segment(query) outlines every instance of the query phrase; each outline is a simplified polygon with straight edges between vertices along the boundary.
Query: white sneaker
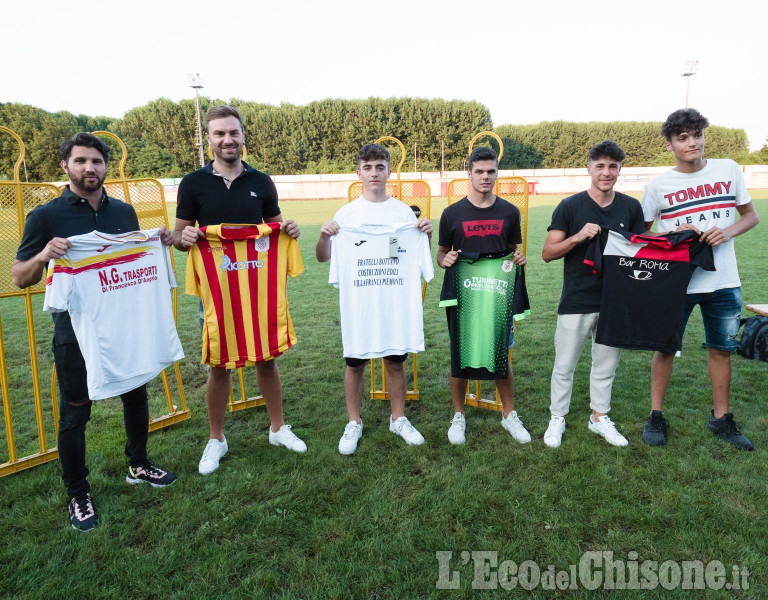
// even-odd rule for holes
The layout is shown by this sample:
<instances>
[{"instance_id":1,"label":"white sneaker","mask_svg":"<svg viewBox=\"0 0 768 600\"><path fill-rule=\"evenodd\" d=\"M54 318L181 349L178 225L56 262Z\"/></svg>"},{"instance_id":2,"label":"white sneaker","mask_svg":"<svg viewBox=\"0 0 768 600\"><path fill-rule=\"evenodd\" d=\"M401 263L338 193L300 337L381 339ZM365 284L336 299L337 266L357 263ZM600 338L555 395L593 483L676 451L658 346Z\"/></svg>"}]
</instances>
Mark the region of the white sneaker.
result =
<instances>
[{"instance_id":1,"label":"white sneaker","mask_svg":"<svg viewBox=\"0 0 768 600\"><path fill-rule=\"evenodd\" d=\"M519 418L516 411L511 411L506 418L502 418L501 423L504 428L509 432L514 439L520 443L528 443L531 441L531 437L529 433L525 428L522 422Z\"/></svg>"},{"instance_id":2,"label":"white sneaker","mask_svg":"<svg viewBox=\"0 0 768 600\"><path fill-rule=\"evenodd\" d=\"M547 429L543 438L545 445L552 448L558 448L561 444L562 436L566 427L566 423L564 417L552 415Z\"/></svg>"},{"instance_id":3,"label":"white sneaker","mask_svg":"<svg viewBox=\"0 0 768 600\"><path fill-rule=\"evenodd\" d=\"M608 416L605 415L598 418L598 422L594 423L590 416L588 426L589 430L602 436L609 444L622 447L628 445L627 439L618 432L614 424Z\"/></svg>"},{"instance_id":4,"label":"white sneaker","mask_svg":"<svg viewBox=\"0 0 768 600\"><path fill-rule=\"evenodd\" d=\"M355 420L351 420L345 427L344 432L339 442L338 447L340 454L345 455L352 455L356 450L358 441L362 435L363 429L363 425Z\"/></svg>"},{"instance_id":5,"label":"white sneaker","mask_svg":"<svg viewBox=\"0 0 768 600\"><path fill-rule=\"evenodd\" d=\"M269 443L275 446L283 446L293 451L302 453L307 451L307 445L291 431L291 425L285 424L276 432L273 432L270 426L269 431Z\"/></svg>"},{"instance_id":6,"label":"white sneaker","mask_svg":"<svg viewBox=\"0 0 768 600\"><path fill-rule=\"evenodd\" d=\"M425 441L423 437L412 425L405 416L400 417L395 421L392 420L390 415L389 424L389 428L391 432L401 437L410 445L421 445Z\"/></svg>"},{"instance_id":7,"label":"white sneaker","mask_svg":"<svg viewBox=\"0 0 768 600\"><path fill-rule=\"evenodd\" d=\"M203 475L209 474L218 469L220 460L228 451L227 439L222 435L223 441L220 442L215 439L209 439L199 463L199 473Z\"/></svg>"},{"instance_id":8,"label":"white sneaker","mask_svg":"<svg viewBox=\"0 0 768 600\"><path fill-rule=\"evenodd\" d=\"M452 419L450 427L448 431L448 438L450 443L456 445L465 443L465 430L466 426L465 419L465 415L457 411Z\"/></svg>"}]
</instances>

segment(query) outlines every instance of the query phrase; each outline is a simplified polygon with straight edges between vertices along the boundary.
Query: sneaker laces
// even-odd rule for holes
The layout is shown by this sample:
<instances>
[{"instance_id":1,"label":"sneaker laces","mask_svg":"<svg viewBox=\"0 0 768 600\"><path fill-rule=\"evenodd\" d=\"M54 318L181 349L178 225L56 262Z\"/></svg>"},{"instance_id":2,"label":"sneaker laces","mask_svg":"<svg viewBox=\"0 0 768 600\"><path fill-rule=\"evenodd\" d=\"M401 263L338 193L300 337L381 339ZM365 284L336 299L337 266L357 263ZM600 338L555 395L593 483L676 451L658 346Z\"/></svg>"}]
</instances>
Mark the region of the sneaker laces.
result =
<instances>
[{"instance_id":1,"label":"sneaker laces","mask_svg":"<svg viewBox=\"0 0 768 600\"><path fill-rule=\"evenodd\" d=\"M162 478L166 473L166 472L156 467L150 463L146 463L148 464L143 465L139 468L143 469L146 474L151 477L158 478Z\"/></svg>"},{"instance_id":2,"label":"sneaker laces","mask_svg":"<svg viewBox=\"0 0 768 600\"><path fill-rule=\"evenodd\" d=\"M611 433L615 433L616 435L620 435L617 430L614 423L612 421L608 416L605 416L599 419L598 418L598 423L601 423L607 427Z\"/></svg>"},{"instance_id":3,"label":"sneaker laces","mask_svg":"<svg viewBox=\"0 0 768 600\"><path fill-rule=\"evenodd\" d=\"M210 454L215 451L213 449L215 445L211 442L221 443L217 440L211 439L207 444L204 450L204 451L202 459L204 461L209 459L209 454Z\"/></svg>"},{"instance_id":4,"label":"sneaker laces","mask_svg":"<svg viewBox=\"0 0 768 600\"><path fill-rule=\"evenodd\" d=\"M291 425L286 424L277 432L280 433L290 440L296 440L300 439L291 431ZM346 427L345 432L346 434Z\"/></svg>"},{"instance_id":5,"label":"sneaker laces","mask_svg":"<svg viewBox=\"0 0 768 600\"><path fill-rule=\"evenodd\" d=\"M459 413L455 414L451 421L451 425L460 425L464 423L465 422L465 418L463 414Z\"/></svg>"},{"instance_id":6,"label":"sneaker laces","mask_svg":"<svg viewBox=\"0 0 768 600\"><path fill-rule=\"evenodd\" d=\"M737 425L734 420L732 414L726 413L723 418L723 428L727 434L741 435Z\"/></svg>"},{"instance_id":7,"label":"sneaker laces","mask_svg":"<svg viewBox=\"0 0 768 600\"><path fill-rule=\"evenodd\" d=\"M358 424L355 422L349 422L345 427L343 435L343 439L351 439L356 437L355 431Z\"/></svg>"},{"instance_id":8,"label":"sneaker laces","mask_svg":"<svg viewBox=\"0 0 768 600\"><path fill-rule=\"evenodd\" d=\"M72 502L74 506L76 517L81 520L94 515L95 513L90 494L86 494L86 497L76 498L72 498Z\"/></svg>"},{"instance_id":9,"label":"sneaker laces","mask_svg":"<svg viewBox=\"0 0 768 600\"><path fill-rule=\"evenodd\" d=\"M411 423L404 417L402 417L395 421L400 423L400 429L401 431L405 430L409 433L413 432L415 430Z\"/></svg>"},{"instance_id":10,"label":"sneaker laces","mask_svg":"<svg viewBox=\"0 0 768 600\"><path fill-rule=\"evenodd\" d=\"M651 415L649 421L648 431L658 432L662 430L664 426L668 424L666 420L663 415Z\"/></svg>"}]
</instances>

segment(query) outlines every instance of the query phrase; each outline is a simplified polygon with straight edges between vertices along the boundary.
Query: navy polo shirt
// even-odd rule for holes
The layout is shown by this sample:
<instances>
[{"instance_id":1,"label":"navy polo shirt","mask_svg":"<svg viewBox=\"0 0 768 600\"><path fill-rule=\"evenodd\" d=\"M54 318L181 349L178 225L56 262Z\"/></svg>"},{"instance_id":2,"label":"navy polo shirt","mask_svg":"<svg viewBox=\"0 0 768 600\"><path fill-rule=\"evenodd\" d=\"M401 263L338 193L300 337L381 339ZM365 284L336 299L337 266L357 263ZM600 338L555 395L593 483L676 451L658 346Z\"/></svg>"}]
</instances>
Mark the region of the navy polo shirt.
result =
<instances>
[{"instance_id":1,"label":"navy polo shirt","mask_svg":"<svg viewBox=\"0 0 768 600\"><path fill-rule=\"evenodd\" d=\"M125 202L109 197L104 190L98 209L94 210L88 201L76 195L66 186L60 196L34 209L27 215L21 242L16 255L16 260L23 261L31 259L44 249L48 242L55 237L66 238L91 232L95 230L105 233L115 234L139 230L139 222L134 208ZM76 343L68 313L52 313L55 326L55 338L58 343Z\"/></svg>"},{"instance_id":2,"label":"navy polo shirt","mask_svg":"<svg viewBox=\"0 0 768 600\"><path fill-rule=\"evenodd\" d=\"M180 183L178 190L176 218L195 223L200 227L225 223L254 224L262 223L265 218L273 218L280 214L276 187L270 177L242 162L245 170L233 180L228 188L222 176L214 172L212 162L185 176Z\"/></svg>"}]
</instances>

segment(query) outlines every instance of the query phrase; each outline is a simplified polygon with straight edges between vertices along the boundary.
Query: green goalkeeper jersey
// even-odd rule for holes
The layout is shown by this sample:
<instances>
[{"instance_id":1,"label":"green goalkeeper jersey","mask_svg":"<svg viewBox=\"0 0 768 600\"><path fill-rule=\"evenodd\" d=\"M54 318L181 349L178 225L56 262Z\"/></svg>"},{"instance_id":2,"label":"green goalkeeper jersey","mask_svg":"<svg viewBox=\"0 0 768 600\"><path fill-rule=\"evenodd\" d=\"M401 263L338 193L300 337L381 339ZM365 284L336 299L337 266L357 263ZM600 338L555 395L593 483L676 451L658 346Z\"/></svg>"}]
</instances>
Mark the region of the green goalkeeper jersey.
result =
<instances>
[{"instance_id":1,"label":"green goalkeeper jersey","mask_svg":"<svg viewBox=\"0 0 768 600\"><path fill-rule=\"evenodd\" d=\"M515 319L521 319L530 312L523 268L514 264L510 252L483 255L462 253L455 264L446 270L440 303L440 307L446 307L451 341L452 376L475 379L502 379L507 377L508 367L507 354L511 329Z\"/></svg>"}]
</instances>

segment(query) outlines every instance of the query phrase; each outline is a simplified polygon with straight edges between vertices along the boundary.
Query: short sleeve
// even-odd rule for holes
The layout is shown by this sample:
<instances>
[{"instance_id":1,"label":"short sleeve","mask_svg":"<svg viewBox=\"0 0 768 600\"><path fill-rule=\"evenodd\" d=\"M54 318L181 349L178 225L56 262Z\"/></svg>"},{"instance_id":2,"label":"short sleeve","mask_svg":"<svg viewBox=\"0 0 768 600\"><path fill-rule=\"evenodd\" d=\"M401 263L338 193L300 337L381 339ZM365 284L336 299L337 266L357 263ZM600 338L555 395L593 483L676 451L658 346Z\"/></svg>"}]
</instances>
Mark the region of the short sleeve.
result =
<instances>
[{"instance_id":1,"label":"short sleeve","mask_svg":"<svg viewBox=\"0 0 768 600\"><path fill-rule=\"evenodd\" d=\"M508 245L518 245L522 243L522 237L520 217L520 212L518 208L511 204L512 213L509 231L507 241Z\"/></svg>"},{"instance_id":2,"label":"short sleeve","mask_svg":"<svg viewBox=\"0 0 768 600\"><path fill-rule=\"evenodd\" d=\"M737 163L733 162L732 164L734 173L732 181L735 187L734 194L737 207L738 206L749 204L752 200L746 188L744 177L742 172Z\"/></svg>"},{"instance_id":3,"label":"short sleeve","mask_svg":"<svg viewBox=\"0 0 768 600\"><path fill-rule=\"evenodd\" d=\"M422 278L427 282L431 281L434 276L434 266L432 261L432 257L429 245L428 235L420 231L418 240L419 248L419 265Z\"/></svg>"},{"instance_id":4,"label":"short sleeve","mask_svg":"<svg viewBox=\"0 0 768 600\"><path fill-rule=\"evenodd\" d=\"M449 249L453 249L453 239L449 222L447 209L442 214L440 219L439 226L438 245Z\"/></svg>"},{"instance_id":5,"label":"short sleeve","mask_svg":"<svg viewBox=\"0 0 768 600\"><path fill-rule=\"evenodd\" d=\"M42 207L37 207L28 214L25 223L21 242L16 255L16 260L25 261L31 259L41 251L53 236L48 236L47 231L39 212Z\"/></svg>"},{"instance_id":6,"label":"short sleeve","mask_svg":"<svg viewBox=\"0 0 768 600\"><path fill-rule=\"evenodd\" d=\"M550 231L554 229L565 232L566 234L570 233L572 219L569 204L561 201L556 207L554 211L553 211L551 223L547 230Z\"/></svg>"},{"instance_id":7,"label":"short sleeve","mask_svg":"<svg viewBox=\"0 0 768 600\"><path fill-rule=\"evenodd\" d=\"M642 210L644 222L653 222L658 218L659 214L658 192L654 188L651 181L644 189L642 197Z\"/></svg>"},{"instance_id":8,"label":"short sleeve","mask_svg":"<svg viewBox=\"0 0 768 600\"><path fill-rule=\"evenodd\" d=\"M51 259L48 265L48 276L46 280L46 285L43 310L47 312L66 312L69 308L69 300L72 289L72 283L73 276L69 258L66 255L58 259Z\"/></svg>"},{"instance_id":9,"label":"short sleeve","mask_svg":"<svg viewBox=\"0 0 768 600\"><path fill-rule=\"evenodd\" d=\"M177 195L177 199L176 218L187 221L198 222L199 207L192 191L193 184L190 181L190 175L183 177L179 185Z\"/></svg>"},{"instance_id":10,"label":"short sleeve","mask_svg":"<svg viewBox=\"0 0 768 600\"><path fill-rule=\"evenodd\" d=\"M195 266L196 260L196 256L200 254L200 251L196 243L188 251L186 268L185 291L186 294L196 296L201 296L201 294L197 279Z\"/></svg>"},{"instance_id":11,"label":"short sleeve","mask_svg":"<svg viewBox=\"0 0 768 600\"><path fill-rule=\"evenodd\" d=\"M262 217L265 219L273 218L280 214L280 209L278 203L278 196L275 184L268 175L264 174L265 181L264 185L266 194L263 198L262 207Z\"/></svg>"},{"instance_id":12,"label":"short sleeve","mask_svg":"<svg viewBox=\"0 0 768 600\"><path fill-rule=\"evenodd\" d=\"M287 274L293 278L304 272L304 267L298 243L296 239L290 238L288 243L287 252ZM288 235L283 232L279 235Z\"/></svg>"}]
</instances>

